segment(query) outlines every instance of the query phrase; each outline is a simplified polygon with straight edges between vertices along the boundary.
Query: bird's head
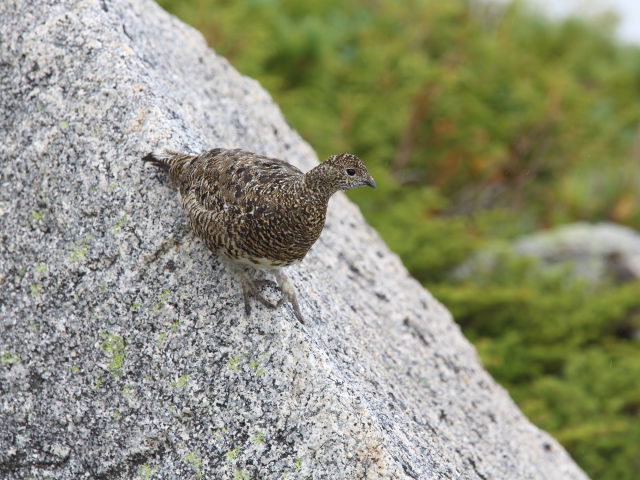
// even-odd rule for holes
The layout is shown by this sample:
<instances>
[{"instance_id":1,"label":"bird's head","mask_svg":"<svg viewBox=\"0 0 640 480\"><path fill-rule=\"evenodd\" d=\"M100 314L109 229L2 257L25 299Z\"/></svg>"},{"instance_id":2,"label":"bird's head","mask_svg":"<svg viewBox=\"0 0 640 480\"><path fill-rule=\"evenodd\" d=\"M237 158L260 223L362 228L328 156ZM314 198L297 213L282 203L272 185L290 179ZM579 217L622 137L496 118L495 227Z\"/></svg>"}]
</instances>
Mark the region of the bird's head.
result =
<instances>
[{"instance_id":1,"label":"bird's head","mask_svg":"<svg viewBox=\"0 0 640 480\"><path fill-rule=\"evenodd\" d=\"M375 188L376 184L362 161L357 156L347 153L341 153L329 157L322 163L324 173L332 185L338 190L347 190L361 186L369 186Z\"/></svg>"}]
</instances>

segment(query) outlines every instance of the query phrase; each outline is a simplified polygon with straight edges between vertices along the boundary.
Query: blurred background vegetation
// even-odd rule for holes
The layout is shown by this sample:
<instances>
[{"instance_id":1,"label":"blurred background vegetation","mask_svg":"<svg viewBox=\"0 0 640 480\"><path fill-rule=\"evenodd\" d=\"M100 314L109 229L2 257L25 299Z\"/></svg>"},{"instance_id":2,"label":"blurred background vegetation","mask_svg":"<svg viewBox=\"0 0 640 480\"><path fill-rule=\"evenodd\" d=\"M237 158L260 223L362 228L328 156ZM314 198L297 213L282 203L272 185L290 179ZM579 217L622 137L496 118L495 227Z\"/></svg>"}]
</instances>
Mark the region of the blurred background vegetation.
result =
<instances>
[{"instance_id":1,"label":"blurred background vegetation","mask_svg":"<svg viewBox=\"0 0 640 480\"><path fill-rule=\"evenodd\" d=\"M412 273L452 311L468 337L474 342L485 365L534 423L553 434L592 478L623 480L640 478L640 341L628 332L640 329L640 283L587 285L558 272L546 273L515 257L503 258L494 271L461 280L450 273L473 253L535 231L579 220L614 221L640 230L640 48L620 45L613 38L613 22L590 23L576 18L554 23L518 4L502 6L467 0L338 0L158 0L162 7L201 30L213 49L230 60L239 71L260 81L281 107L288 120L322 157L347 150L364 158L380 188L374 191L360 189L350 194L369 221L400 256Z\"/></svg>"}]
</instances>

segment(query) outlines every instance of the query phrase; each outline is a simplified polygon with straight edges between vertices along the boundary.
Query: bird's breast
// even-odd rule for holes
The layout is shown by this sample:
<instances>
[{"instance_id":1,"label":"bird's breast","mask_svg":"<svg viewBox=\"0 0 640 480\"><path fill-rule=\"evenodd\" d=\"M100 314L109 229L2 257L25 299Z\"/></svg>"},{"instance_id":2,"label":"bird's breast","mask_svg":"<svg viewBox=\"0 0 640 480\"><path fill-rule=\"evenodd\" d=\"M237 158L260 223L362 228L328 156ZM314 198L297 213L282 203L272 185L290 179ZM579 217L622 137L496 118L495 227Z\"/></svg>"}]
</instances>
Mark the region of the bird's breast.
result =
<instances>
[{"instance_id":1,"label":"bird's breast","mask_svg":"<svg viewBox=\"0 0 640 480\"><path fill-rule=\"evenodd\" d=\"M325 217L324 212L319 212L304 208L297 208L289 206L281 206L270 208L248 208L242 222L241 231L238 240L254 264L260 264L266 268L271 268L264 264L276 262L276 266L285 266L301 261L318 238L323 228Z\"/></svg>"}]
</instances>

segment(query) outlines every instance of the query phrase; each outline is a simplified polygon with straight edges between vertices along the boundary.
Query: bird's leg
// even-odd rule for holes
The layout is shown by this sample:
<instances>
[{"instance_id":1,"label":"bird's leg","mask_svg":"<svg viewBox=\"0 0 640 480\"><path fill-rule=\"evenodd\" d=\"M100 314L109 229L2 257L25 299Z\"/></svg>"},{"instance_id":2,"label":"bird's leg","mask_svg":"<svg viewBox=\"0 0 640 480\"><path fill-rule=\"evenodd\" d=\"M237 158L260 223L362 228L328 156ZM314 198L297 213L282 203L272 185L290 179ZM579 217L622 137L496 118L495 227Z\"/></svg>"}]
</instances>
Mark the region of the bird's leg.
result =
<instances>
[{"instance_id":1,"label":"bird's leg","mask_svg":"<svg viewBox=\"0 0 640 480\"><path fill-rule=\"evenodd\" d=\"M246 276L241 279L245 308L245 312L248 316L250 313L250 297L253 297L266 307L271 309L275 309L279 306L271 302L262 296L258 289L252 280Z\"/></svg>"},{"instance_id":2,"label":"bird's leg","mask_svg":"<svg viewBox=\"0 0 640 480\"><path fill-rule=\"evenodd\" d=\"M269 287L276 289L278 288L278 284L275 282L271 280L265 279L261 279L259 280L254 280L253 282L256 287L259 288L266 286Z\"/></svg>"},{"instance_id":3,"label":"bird's leg","mask_svg":"<svg viewBox=\"0 0 640 480\"><path fill-rule=\"evenodd\" d=\"M300 310L296 295L294 286L286 275L281 271L281 270L277 269L273 271L281 291L283 295L283 299L280 300L277 305L278 306L282 303L285 298L290 302L293 308L296 317L300 323L304 324L304 320Z\"/></svg>"},{"instance_id":4,"label":"bird's leg","mask_svg":"<svg viewBox=\"0 0 640 480\"><path fill-rule=\"evenodd\" d=\"M277 308L279 304L274 304L262 296L258 289L258 284L262 284L262 281L254 281L241 266L233 264L229 264L231 268L240 280L242 288L246 316L250 314L250 297L254 297L267 308L273 309Z\"/></svg>"}]
</instances>

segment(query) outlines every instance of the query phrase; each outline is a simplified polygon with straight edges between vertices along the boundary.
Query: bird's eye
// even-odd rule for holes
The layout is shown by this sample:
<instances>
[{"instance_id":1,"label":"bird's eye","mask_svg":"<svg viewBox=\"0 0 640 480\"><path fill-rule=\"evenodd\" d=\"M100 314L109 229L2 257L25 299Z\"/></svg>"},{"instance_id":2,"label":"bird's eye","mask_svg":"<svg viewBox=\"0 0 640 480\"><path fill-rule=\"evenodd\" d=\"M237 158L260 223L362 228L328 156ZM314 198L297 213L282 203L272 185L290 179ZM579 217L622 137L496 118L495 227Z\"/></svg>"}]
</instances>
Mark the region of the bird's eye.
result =
<instances>
[{"instance_id":1,"label":"bird's eye","mask_svg":"<svg viewBox=\"0 0 640 480\"><path fill-rule=\"evenodd\" d=\"M355 173L355 169L348 168L350 169L346 169L346 173L350 176L354 176L356 172Z\"/></svg>"}]
</instances>

